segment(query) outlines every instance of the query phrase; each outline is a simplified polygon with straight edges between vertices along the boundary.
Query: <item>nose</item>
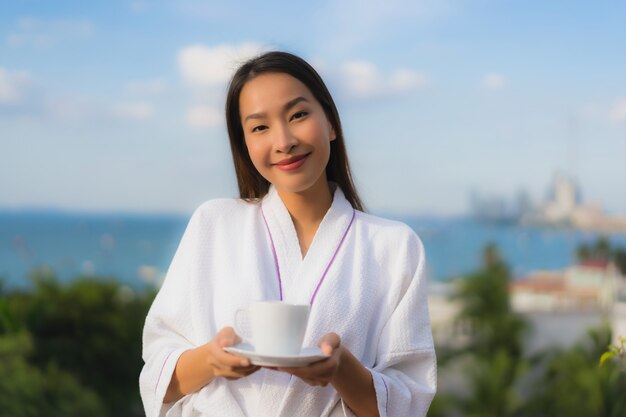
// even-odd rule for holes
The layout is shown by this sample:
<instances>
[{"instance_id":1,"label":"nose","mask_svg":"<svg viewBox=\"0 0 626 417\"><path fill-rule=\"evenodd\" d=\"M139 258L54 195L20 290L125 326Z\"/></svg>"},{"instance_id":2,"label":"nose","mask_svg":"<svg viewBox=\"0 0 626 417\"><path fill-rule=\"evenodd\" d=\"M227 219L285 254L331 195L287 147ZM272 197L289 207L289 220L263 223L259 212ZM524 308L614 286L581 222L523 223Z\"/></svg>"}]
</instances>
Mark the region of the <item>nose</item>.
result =
<instances>
[{"instance_id":1,"label":"nose","mask_svg":"<svg viewBox=\"0 0 626 417\"><path fill-rule=\"evenodd\" d=\"M287 125L281 124L275 129L274 136L274 146L277 152L288 153L294 149L298 144L298 140L293 134Z\"/></svg>"}]
</instances>

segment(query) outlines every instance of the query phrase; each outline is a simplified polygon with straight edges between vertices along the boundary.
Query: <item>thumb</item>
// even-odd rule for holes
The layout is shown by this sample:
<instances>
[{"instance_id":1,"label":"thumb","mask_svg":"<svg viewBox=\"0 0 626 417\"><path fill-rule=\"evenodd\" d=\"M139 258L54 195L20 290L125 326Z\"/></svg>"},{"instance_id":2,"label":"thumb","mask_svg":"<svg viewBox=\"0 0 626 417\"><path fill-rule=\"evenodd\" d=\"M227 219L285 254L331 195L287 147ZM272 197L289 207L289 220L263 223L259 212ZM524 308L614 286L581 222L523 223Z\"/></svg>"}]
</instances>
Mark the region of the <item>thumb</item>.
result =
<instances>
[{"instance_id":1,"label":"thumb","mask_svg":"<svg viewBox=\"0 0 626 417\"><path fill-rule=\"evenodd\" d=\"M241 339L239 337L235 332L232 327L225 327L218 333L216 338L217 342L220 347L225 347L234 345L240 342Z\"/></svg>"},{"instance_id":2,"label":"thumb","mask_svg":"<svg viewBox=\"0 0 626 417\"><path fill-rule=\"evenodd\" d=\"M328 356L331 356L334 350L340 346L340 337L335 333L328 333L321 337L319 342L319 346L323 353Z\"/></svg>"}]
</instances>

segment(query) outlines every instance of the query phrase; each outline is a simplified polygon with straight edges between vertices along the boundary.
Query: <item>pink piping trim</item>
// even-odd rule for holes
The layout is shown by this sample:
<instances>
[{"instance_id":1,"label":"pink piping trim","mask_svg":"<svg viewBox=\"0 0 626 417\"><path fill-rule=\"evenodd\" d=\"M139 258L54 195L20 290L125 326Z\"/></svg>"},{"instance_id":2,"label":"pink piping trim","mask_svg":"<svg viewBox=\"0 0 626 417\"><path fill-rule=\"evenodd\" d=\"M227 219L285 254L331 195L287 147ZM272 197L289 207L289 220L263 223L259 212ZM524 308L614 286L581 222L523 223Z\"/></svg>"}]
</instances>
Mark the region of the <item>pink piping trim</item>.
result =
<instances>
[{"instance_id":1,"label":"pink piping trim","mask_svg":"<svg viewBox=\"0 0 626 417\"><path fill-rule=\"evenodd\" d=\"M281 277L280 270L275 247L272 235L269 228L266 218L264 214L263 208L261 205L261 213L268 233L270 240L275 264L275 268L277 272L277 274L279 285L279 291L280 301L284 301L283 300L282 282Z\"/></svg>"},{"instance_id":2,"label":"pink piping trim","mask_svg":"<svg viewBox=\"0 0 626 417\"><path fill-rule=\"evenodd\" d=\"M353 209L352 217L349 224L344 233L341 240L334 253L323 274L314 292L310 301L310 305L312 305L315 299L319 289L330 267L334 261L336 256L344 241L347 234L351 227L355 217L355 210Z\"/></svg>"},{"instance_id":3,"label":"pink piping trim","mask_svg":"<svg viewBox=\"0 0 626 417\"><path fill-rule=\"evenodd\" d=\"M156 385L155 386L155 394L156 394L161 378L164 368L171 355L176 351L174 350L167 355L164 361L158 376Z\"/></svg>"},{"instance_id":4,"label":"pink piping trim","mask_svg":"<svg viewBox=\"0 0 626 417\"><path fill-rule=\"evenodd\" d=\"M334 261L336 257L338 252L342 245L353 223L355 216L356 212L353 208L352 216L351 220L342 237L332 257L324 271L322 276L319 281L313 294L310 301L310 305L312 305L317 295L319 289L321 285L324 280L327 273ZM269 236L272 249L279 286L280 296L280 301L283 301L283 297L282 282L280 270L273 238L266 219L264 213L262 206L261 207L261 213Z\"/></svg>"},{"instance_id":5,"label":"pink piping trim","mask_svg":"<svg viewBox=\"0 0 626 417\"><path fill-rule=\"evenodd\" d=\"M381 376L381 380L382 380L385 387L386 393L386 403L385 408L386 412L388 411L389 393L387 385L385 381L384 377Z\"/></svg>"}]
</instances>

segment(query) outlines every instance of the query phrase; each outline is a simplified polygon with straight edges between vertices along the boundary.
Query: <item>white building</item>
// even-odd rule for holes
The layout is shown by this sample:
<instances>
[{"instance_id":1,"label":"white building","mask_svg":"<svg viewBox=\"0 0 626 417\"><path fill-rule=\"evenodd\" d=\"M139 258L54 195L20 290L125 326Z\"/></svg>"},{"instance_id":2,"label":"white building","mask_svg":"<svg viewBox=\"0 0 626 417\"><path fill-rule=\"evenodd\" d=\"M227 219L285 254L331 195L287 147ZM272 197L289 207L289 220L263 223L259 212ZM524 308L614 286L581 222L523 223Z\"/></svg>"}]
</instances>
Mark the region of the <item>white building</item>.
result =
<instances>
[{"instance_id":1,"label":"white building","mask_svg":"<svg viewBox=\"0 0 626 417\"><path fill-rule=\"evenodd\" d=\"M522 312L551 311L571 311L594 310L610 311L614 304L620 287L624 285L624 279L613 263L602 261L587 261L560 271L538 271L516 281L511 284L511 302L514 310Z\"/></svg>"},{"instance_id":2,"label":"white building","mask_svg":"<svg viewBox=\"0 0 626 417\"><path fill-rule=\"evenodd\" d=\"M510 287L510 297L512 309L523 316L531 324L532 332L525 341L527 352L536 352L551 346L569 347L585 335L589 328L600 326L606 319L610 321L614 337L620 335L626 337L626 279L612 263L595 261L589 261L562 270L552 271L539 271L513 282ZM457 321L461 307L458 301L451 299L455 284L431 283L429 298L430 315L435 343L441 346L463 346L471 335L471 329L463 328L463 321Z\"/></svg>"},{"instance_id":3,"label":"white building","mask_svg":"<svg viewBox=\"0 0 626 417\"><path fill-rule=\"evenodd\" d=\"M565 226L588 230L599 230L608 232L626 230L626 217L606 216L599 204L581 204L577 185L573 180L561 174L557 174L553 182L549 199L535 210L530 211L524 214L521 219L522 224L532 225Z\"/></svg>"}]
</instances>

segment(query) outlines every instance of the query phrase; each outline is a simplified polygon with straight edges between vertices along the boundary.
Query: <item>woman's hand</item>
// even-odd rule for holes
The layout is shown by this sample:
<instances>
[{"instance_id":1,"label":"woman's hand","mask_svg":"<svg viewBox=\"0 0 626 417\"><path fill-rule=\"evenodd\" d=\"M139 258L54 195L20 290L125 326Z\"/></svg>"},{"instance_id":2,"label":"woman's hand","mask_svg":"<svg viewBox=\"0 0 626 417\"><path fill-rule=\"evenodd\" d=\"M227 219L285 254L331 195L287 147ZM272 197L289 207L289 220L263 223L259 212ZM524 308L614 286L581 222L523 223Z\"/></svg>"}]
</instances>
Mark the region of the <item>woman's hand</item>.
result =
<instances>
[{"instance_id":1,"label":"woman's hand","mask_svg":"<svg viewBox=\"0 0 626 417\"><path fill-rule=\"evenodd\" d=\"M223 377L231 380L235 380L249 375L257 371L261 367L250 364L249 359L240 357L224 351L224 347L236 345L242 340L235 332L232 327L225 327L219 331L215 337L210 342L205 345L209 354L207 359L215 377Z\"/></svg>"},{"instance_id":2,"label":"woman's hand","mask_svg":"<svg viewBox=\"0 0 626 417\"><path fill-rule=\"evenodd\" d=\"M319 342L320 348L327 358L304 367L290 368L282 367L274 368L280 371L286 372L298 377L308 384L314 386L325 386L332 382L341 364L342 348L339 335L332 333L328 333L321 338Z\"/></svg>"},{"instance_id":3,"label":"woman's hand","mask_svg":"<svg viewBox=\"0 0 626 417\"><path fill-rule=\"evenodd\" d=\"M347 347L341 345L340 337L334 333L328 333L321 338L319 344L322 352L329 357L305 367L295 368L278 367L273 369L286 372L298 377L308 384L315 386L325 386L331 383L342 399L356 416L379 416L376 393L371 373L359 361L350 351Z\"/></svg>"},{"instance_id":4,"label":"woman's hand","mask_svg":"<svg viewBox=\"0 0 626 417\"><path fill-rule=\"evenodd\" d=\"M229 379L238 379L249 375L258 370L259 366L253 366L248 359L241 358L224 351L224 347L233 345L241 341L232 328L226 327L221 330L211 341L198 347L186 351L180 356L164 398L164 403L176 401L186 395L197 391L217 377L223 377Z\"/></svg>"}]
</instances>

